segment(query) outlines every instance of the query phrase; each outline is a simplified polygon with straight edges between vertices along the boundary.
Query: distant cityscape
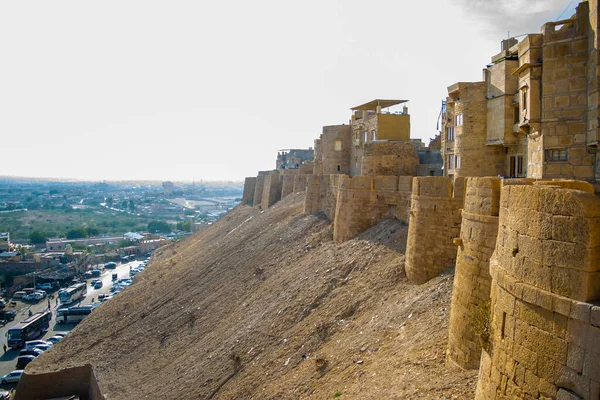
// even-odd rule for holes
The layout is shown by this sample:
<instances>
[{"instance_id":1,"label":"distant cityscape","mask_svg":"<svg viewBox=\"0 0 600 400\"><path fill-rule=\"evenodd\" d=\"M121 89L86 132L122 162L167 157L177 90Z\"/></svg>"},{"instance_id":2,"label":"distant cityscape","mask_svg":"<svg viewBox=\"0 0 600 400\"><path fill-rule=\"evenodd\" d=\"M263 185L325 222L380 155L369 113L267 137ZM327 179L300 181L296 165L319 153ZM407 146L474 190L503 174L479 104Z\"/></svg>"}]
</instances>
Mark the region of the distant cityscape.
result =
<instances>
[{"instance_id":1,"label":"distant cityscape","mask_svg":"<svg viewBox=\"0 0 600 400\"><path fill-rule=\"evenodd\" d=\"M96 265L111 261L120 261L129 256L146 254L160 246L186 236L211 224L238 204L242 196L242 183L228 182L201 182L197 183L157 182L62 182L38 179L14 178L0 178L0 286L9 293L31 284L36 277L41 282L52 282L72 279Z\"/></svg>"}]
</instances>

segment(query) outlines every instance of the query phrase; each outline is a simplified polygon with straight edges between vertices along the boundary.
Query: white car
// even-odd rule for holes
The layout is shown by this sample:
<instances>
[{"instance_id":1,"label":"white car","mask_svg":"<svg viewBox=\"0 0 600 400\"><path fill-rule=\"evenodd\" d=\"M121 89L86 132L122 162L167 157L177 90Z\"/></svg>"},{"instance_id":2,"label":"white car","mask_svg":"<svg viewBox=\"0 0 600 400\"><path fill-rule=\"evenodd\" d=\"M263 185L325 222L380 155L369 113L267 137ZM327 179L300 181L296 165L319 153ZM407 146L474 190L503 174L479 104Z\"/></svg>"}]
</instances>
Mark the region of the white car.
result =
<instances>
[{"instance_id":1,"label":"white car","mask_svg":"<svg viewBox=\"0 0 600 400\"><path fill-rule=\"evenodd\" d=\"M48 345L48 344L52 345L53 344L48 341L42 340L31 340L33 341L29 341L25 342L25 344L24 348L28 350L31 349L32 349L39 345Z\"/></svg>"},{"instance_id":2,"label":"white car","mask_svg":"<svg viewBox=\"0 0 600 400\"><path fill-rule=\"evenodd\" d=\"M4 385L11 383L18 382L20 379L23 372L23 370L14 370L8 374L3 376L0 378L0 382Z\"/></svg>"},{"instance_id":3,"label":"white car","mask_svg":"<svg viewBox=\"0 0 600 400\"><path fill-rule=\"evenodd\" d=\"M57 335L50 337L46 339L46 341L51 343L55 344L62 340L63 338L63 336L60 336Z\"/></svg>"}]
</instances>

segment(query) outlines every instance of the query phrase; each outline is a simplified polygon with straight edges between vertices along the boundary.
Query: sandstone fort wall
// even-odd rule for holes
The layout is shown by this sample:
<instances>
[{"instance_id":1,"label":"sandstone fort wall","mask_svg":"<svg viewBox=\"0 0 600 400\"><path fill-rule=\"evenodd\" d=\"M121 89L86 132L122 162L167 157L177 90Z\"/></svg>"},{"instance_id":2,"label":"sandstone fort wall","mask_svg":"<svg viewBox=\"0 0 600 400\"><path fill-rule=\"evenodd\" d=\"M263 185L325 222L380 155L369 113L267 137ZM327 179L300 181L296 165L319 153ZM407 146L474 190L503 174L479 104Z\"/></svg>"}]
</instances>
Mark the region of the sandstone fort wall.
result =
<instances>
[{"instance_id":1,"label":"sandstone fort wall","mask_svg":"<svg viewBox=\"0 0 600 400\"><path fill-rule=\"evenodd\" d=\"M245 178L244 189L242 199L242 204L251 205L253 205L254 199L254 195L256 184L257 177L247 177Z\"/></svg>"},{"instance_id":2,"label":"sandstone fort wall","mask_svg":"<svg viewBox=\"0 0 600 400\"><path fill-rule=\"evenodd\" d=\"M499 218L499 227L495 250L490 261L491 284L491 327L490 352L483 351L476 399L552 398L577 399L598 399L600 392L600 307L591 303L600 299L600 200L592 194L592 186L583 182L545 181L526 186L506 186L502 189Z\"/></svg>"},{"instance_id":3,"label":"sandstone fort wall","mask_svg":"<svg viewBox=\"0 0 600 400\"><path fill-rule=\"evenodd\" d=\"M442 271L454 267L456 260L456 248L452 241L453 238L459 237L461 221L460 210L463 204L464 190L464 178L455 178L454 187L449 177L414 177L413 182L405 267L408 279L415 283L423 283L438 275Z\"/></svg>"},{"instance_id":4,"label":"sandstone fort wall","mask_svg":"<svg viewBox=\"0 0 600 400\"><path fill-rule=\"evenodd\" d=\"M55 398L66 398L70 396L77 395L83 400L101 400L105 398L101 393L95 377L92 365L88 364L87 365L65 369L54 373L38 374L30 374L25 371L22 376L17 386L18 396L18 400L33 400Z\"/></svg>"},{"instance_id":5,"label":"sandstone fort wall","mask_svg":"<svg viewBox=\"0 0 600 400\"><path fill-rule=\"evenodd\" d=\"M489 260L494 250L498 228L498 218L500 197L501 179L492 177L467 178L465 195L460 234L460 238L457 242L458 248L452 294L448 348L448 360L457 364L463 368L472 369L478 368L481 352L481 345L478 337L474 332L471 322L473 308L489 300L490 295L491 277L489 273Z\"/></svg>"}]
</instances>

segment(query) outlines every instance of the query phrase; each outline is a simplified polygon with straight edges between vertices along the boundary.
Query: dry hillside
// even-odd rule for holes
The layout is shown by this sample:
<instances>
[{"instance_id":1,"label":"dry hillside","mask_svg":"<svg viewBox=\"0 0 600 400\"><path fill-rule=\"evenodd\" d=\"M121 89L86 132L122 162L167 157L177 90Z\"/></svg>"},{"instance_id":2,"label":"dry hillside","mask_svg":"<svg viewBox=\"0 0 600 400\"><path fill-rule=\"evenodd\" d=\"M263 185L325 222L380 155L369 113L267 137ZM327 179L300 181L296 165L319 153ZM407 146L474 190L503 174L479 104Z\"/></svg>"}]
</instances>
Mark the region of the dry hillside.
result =
<instances>
[{"instance_id":1,"label":"dry hillside","mask_svg":"<svg viewBox=\"0 0 600 400\"><path fill-rule=\"evenodd\" d=\"M302 215L304 194L292 194L264 212L240 205L212 226L180 242L157 251L149 267L136 277L138 282L111 301L104 304L76 328L69 337L28 366L28 371L43 372L88 363L93 365L102 391L110 399L246 399L331 398L354 399L473 398L477 372L450 371L444 368L452 274L443 275L421 286L410 285L406 280L403 267L407 228L396 220L386 220L354 239L342 244L333 243L330 223L323 216Z\"/></svg>"}]
</instances>

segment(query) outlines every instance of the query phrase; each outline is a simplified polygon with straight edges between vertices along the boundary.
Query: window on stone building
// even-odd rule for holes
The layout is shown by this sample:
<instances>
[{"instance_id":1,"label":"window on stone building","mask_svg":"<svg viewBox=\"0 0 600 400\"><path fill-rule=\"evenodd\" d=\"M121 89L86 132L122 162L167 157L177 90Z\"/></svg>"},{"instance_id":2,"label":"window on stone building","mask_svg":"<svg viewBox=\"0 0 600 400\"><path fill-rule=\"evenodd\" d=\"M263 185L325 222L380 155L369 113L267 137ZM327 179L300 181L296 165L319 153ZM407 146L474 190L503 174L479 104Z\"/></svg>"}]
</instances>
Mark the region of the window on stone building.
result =
<instances>
[{"instance_id":1,"label":"window on stone building","mask_svg":"<svg viewBox=\"0 0 600 400\"><path fill-rule=\"evenodd\" d=\"M519 113L519 109L520 108L516 107L514 109L514 119L513 124L518 124L520 122Z\"/></svg>"},{"instance_id":2,"label":"window on stone building","mask_svg":"<svg viewBox=\"0 0 600 400\"><path fill-rule=\"evenodd\" d=\"M523 160L523 156L522 155L518 155L516 156L510 156L509 161L509 176L514 178L515 177L523 177L524 175Z\"/></svg>"},{"instance_id":3,"label":"window on stone building","mask_svg":"<svg viewBox=\"0 0 600 400\"><path fill-rule=\"evenodd\" d=\"M454 169L455 167L455 162L454 164L455 158L452 154L451 156L450 154L448 162L449 166L449 169Z\"/></svg>"},{"instance_id":4,"label":"window on stone building","mask_svg":"<svg viewBox=\"0 0 600 400\"><path fill-rule=\"evenodd\" d=\"M545 159L547 162L558 161L568 161L568 150L564 149L550 149L545 151Z\"/></svg>"},{"instance_id":5,"label":"window on stone building","mask_svg":"<svg viewBox=\"0 0 600 400\"><path fill-rule=\"evenodd\" d=\"M454 159L455 168L458 169L460 168L460 156L454 156L455 160Z\"/></svg>"},{"instance_id":6,"label":"window on stone building","mask_svg":"<svg viewBox=\"0 0 600 400\"><path fill-rule=\"evenodd\" d=\"M334 143L334 147L335 151L341 151L342 149L342 141L340 140L335 140Z\"/></svg>"},{"instance_id":7,"label":"window on stone building","mask_svg":"<svg viewBox=\"0 0 600 400\"><path fill-rule=\"evenodd\" d=\"M463 123L463 115L462 113L455 115L455 126L461 126Z\"/></svg>"},{"instance_id":8,"label":"window on stone building","mask_svg":"<svg viewBox=\"0 0 600 400\"><path fill-rule=\"evenodd\" d=\"M522 110L525 112L527 110L528 106L527 102L528 98L528 92L527 88L523 88L522 93L522 97L521 101L522 105Z\"/></svg>"},{"instance_id":9,"label":"window on stone building","mask_svg":"<svg viewBox=\"0 0 600 400\"><path fill-rule=\"evenodd\" d=\"M341 170L341 166L339 165L337 165L337 171L340 172Z\"/></svg>"},{"instance_id":10,"label":"window on stone building","mask_svg":"<svg viewBox=\"0 0 600 400\"><path fill-rule=\"evenodd\" d=\"M372 139L373 141L377 140L377 138L376 131L374 130L372 130Z\"/></svg>"},{"instance_id":11,"label":"window on stone building","mask_svg":"<svg viewBox=\"0 0 600 400\"><path fill-rule=\"evenodd\" d=\"M448 127L448 131L447 135L448 141L453 141L454 139L454 127Z\"/></svg>"},{"instance_id":12,"label":"window on stone building","mask_svg":"<svg viewBox=\"0 0 600 400\"><path fill-rule=\"evenodd\" d=\"M368 133L369 132L365 131L363 133L363 143L366 143L368 139Z\"/></svg>"}]
</instances>

